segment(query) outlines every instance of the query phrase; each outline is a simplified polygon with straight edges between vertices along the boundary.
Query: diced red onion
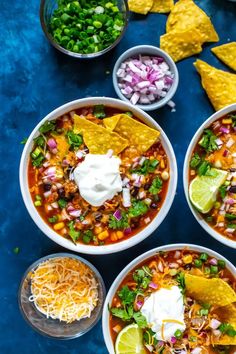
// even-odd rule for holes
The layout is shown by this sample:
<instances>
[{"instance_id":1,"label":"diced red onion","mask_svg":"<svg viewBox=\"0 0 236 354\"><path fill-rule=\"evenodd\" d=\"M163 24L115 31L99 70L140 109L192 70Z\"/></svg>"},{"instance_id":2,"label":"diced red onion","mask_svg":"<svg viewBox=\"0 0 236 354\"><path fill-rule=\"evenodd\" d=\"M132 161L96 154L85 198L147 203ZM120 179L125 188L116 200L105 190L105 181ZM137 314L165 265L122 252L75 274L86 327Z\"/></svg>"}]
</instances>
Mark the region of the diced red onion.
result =
<instances>
[{"instance_id":1,"label":"diced red onion","mask_svg":"<svg viewBox=\"0 0 236 354\"><path fill-rule=\"evenodd\" d=\"M140 191L138 195L140 199L142 199L146 197L146 192L145 191L141 191L141 193Z\"/></svg>"},{"instance_id":2,"label":"diced red onion","mask_svg":"<svg viewBox=\"0 0 236 354\"><path fill-rule=\"evenodd\" d=\"M123 206L126 207L130 207L131 205L131 200L130 189L128 188L123 188L122 192L123 202Z\"/></svg>"},{"instance_id":3,"label":"diced red onion","mask_svg":"<svg viewBox=\"0 0 236 354\"><path fill-rule=\"evenodd\" d=\"M143 302L141 301L137 301L136 304L137 309L140 310L143 305Z\"/></svg>"},{"instance_id":4,"label":"diced red onion","mask_svg":"<svg viewBox=\"0 0 236 354\"><path fill-rule=\"evenodd\" d=\"M69 214L67 213L65 208L63 208L61 212L62 220L71 220L71 218Z\"/></svg>"},{"instance_id":5,"label":"diced red onion","mask_svg":"<svg viewBox=\"0 0 236 354\"><path fill-rule=\"evenodd\" d=\"M48 191L44 193L44 197L46 198L50 196L52 193L51 191Z\"/></svg>"},{"instance_id":6,"label":"diced red onion","mask_svg":"<svg viewBox=\"0 0 236 354\"><path fill-rule=\"evenodd\" d=\"M211 265L217 265L218 263L218 262L215 258L211 258L209 262Z\"/></svg>"},{"instance_id":7,"label":"diced red onion","mask_svg":"<svg viewBox=\"0 0 236 354\"><path fill-rule=\"evenodd\" d=\"M164 270L163 263L161 261L159 261L158 266L157 266L159 271L160 271L162 274Z\"/></svg>"},{"instance_id":8,"label":"diced red onion","mask_svg":"<svg viewBox=\"0 0 236 354\"><path fill-rule=\"evenodd\" d=\"M156 283L152 282L150 282L149 285L149 287L156 290L157 288L158 290L158 285Z\"/></svg>"},{"instance_id":9,"label":"diced red onion","mask_svg":"<svg viewBox=\"0 0 236 354\"><path fill-rule=\"evenodd\" d=\"M175 259L179 259L181 255L181 252L179 251L175 251L174 257Z\"/></svg>"},{"instance_id":10,"label":"diced red onion","mask_svg":"<svg viewBox=\"0 0 236 354\"><path fill-rule=\"evenodd\" d=\"M154 348L152 345L146 344L145 345L146 349L147 348L149 352L153 352Z\"/></svg>"},{"instance_id":11,"label":"diced red onion","mask_svg":"<svg viewBox=\"0 0 236 354\"><path fill-rule=\"evenodd\" d=\"M158 346L161 347L164 345L164 341L158 341Z\"/></svg>"},{"instance_id":12,"label":"diced red onion","mask_svg":"<svg viewBox=\"0 0 236 354\"><path fill-rule=\"evenodd\" d=\"M124 232L125 236L129 235L132 231L133 230L129 227L125 229L124 228Z\"/></svg>"},{"instance_id":13,"label":"diced red onion","mask_svg":"<svg viewBox=\"0 0 236 354\"><path fill-rule=\"evenodd\" d=\"M144 219L145 224L147 224L151 221L150 217L148 217Z\"/></svg>"},{"instance_id":14,"label":"diced red onion","mask_svg":"<svg viewBox=\"0 0 236 354\"><path fill-rule=\"evenodd\" d=\"M122 180L122 186L125 186L129 183L130 179L126 177Z\"/></svg>"},{"instance_id":15,"label":"diced red onion","mask_svg":"<svg viewBox=\"0 0 236 354\"><path fill-rule=\"evenodd\" d=\"M236 202L235 201L233 198L229 198L225 200L225 203L231 205L232 205Z\"/></svg>"},{"instance_id":16,"label":"diced red onion","mask_svg":"<svg viewBox=\"0 0 236 354\"><path fill-rule=\"evenodd\" d=\"M170 340L171 343L174 344L178 341L177 340L173 335Z\"/></svg>"},{"instance_id":17,"label":"diced red onion","mask_svg":"<svg viewBox=\"0 0 236 354\"><path fill-rule=\"evenodd\" d=\"M81 215L81 210L73 210L69 212L69 216L70 215L77 218L78 217Z\"/></svg>"},{"instance_id":18,"label":"diced red onion","mask_svg":"<svg viewBox=\"0 0 236 354\"><path fill-rule=\"evenodd\" d=\"M167 104L169 107L174 108L176 107L175 101L174 103L171 99Z\"/></svg>"},{"instance_id":19,"label":"diced red onion","mask_svg":"<svg viewBox=\"0 0 236 354\"><path fill-rule=\"evenodd\" d=\"M215 330L216 329L220 326L221 322L214 318L210 321L210 322L209 326L213 329Z\"/></svg>"},{"instance_id":20,"label":"diced red onion","mask_svg":"<svg viewBox=\"0 0 236 354\"><path fill-rule=\"evenodd\" d=\"M218 137L215 141L215 142L218 146L222 146L223 145L223 141L219 138Z\"/></svg>"},{"instance_id":21,"label":"diced red onion","mask_svg":"<svg viewBox=\"0 0 236 354\"><path fill-rule=\"evenodd\" d=\"M233 146L235 142L234 139L231 138L227 141L226 146L228 148L232 147L232 144Z\"/></svg>"},{"instance_id":22,"label":"diced red onion","mask_svg":"<svg viewBox=\"0 0 236 354\"><path fill-rule=\"evenodd\" d=\"M69 165L69 162L65 159L63 159L62 164L63 167L65 167Z\"/></svg>"},{"instance_id":23,"label":"diced red onion","mask_svg":"<svg viewBox=\"0 0 236 354\"><path fill-rule=\"evenodd\" d=\"M47 141L47 145L49 146L50 150L56 149L57 148L57 144L55 139L51 138Z\"/></svg>"},{"instance_id":24,"label":"diced red onion","mask_svg":"<svg viewBox=\"0 0 236 354\"><path fill-rule=\"evenodd\" d=\"M221 132L225 134L228 134L230 132L229 129L223 126L221 126L219 130Z\"/></svg>"},{"instance_id":25,"label":"diced red onion","mask_svg":"<svg viewBox=\"0 0 236 354\"><path fill-rule=\"evenodd\" d=\"M234 233L235 229L233 228L228 228L224 231L226 231L226 233L230 233L230 234Z\"/></svg>"},{"instance_id":26,"label":"diced red onion","mask_svg":"<svg viewBox=\"0 0 236 354\"><path fill-rule=\"evenodd\" d=\"M178 269L179 267L180 266L176 263L172 262L173 263L169 263L169 268L174 269Z\"/></svg>"},{"instance_id":27,"label":"diced red onion","mask_svg":"<svg viewBox=\"0 0 236 354\"><path fill-rule=\"evenodd\" d=\"M48 151L45 155L45 157L48 161L49 159L50 161L51 155Z\"/></svg>"},{"instance_id":28,"label":"diced red onion","mask_svg":"<svg viewBox=\"0 0 236 354\"><path fill-rule=\"evenodd\" d=\"M122 219L122 215L120 210L118 209L114 212L113 216L117 219L115 220L119 220L118 221Z\"/></svg>"},{"instance_id":29,"label":"diced red onion","mask_svg":"<svg viewBox=\"0 0 236 354\"><path fill-rule=\"evenodd\" d=\"M216 329L217 330L213 330L213 332L214 336L219 337L222 333L220 330Z\"/></svg>"},{"instance_id":30,"label":"diced red onion","mask_svg":"<svg viewBox=\"0 0 236 354\"><path fill-rule=\"evenodd\" d=\"M43 163L43 167L45 167L46 168L50 166L50 162L49 161L45 161L47 162Z\"/></svg>"},{"instance_id":31,"label":"diced red onion","mask_svg":"<svg viewBox=\"0 0 236 354\"><path fill-rule=\"evenodd\" d=\"M137 176L137 177L134 182L133 185L137 187L141 187L141 176Z\"/></svg>"},{"instance_id":32,"label":"diced red onion","mask_svg":"<svg viewBox=\"0 0 236 354\"><path fill-rule=\"evenodd\" d=\"M51 203L52 208L57 209L58 207L58 203L56 202L52 202L54 203Z\"/></svg>"},{"instance_id":33,"label":"diced red onion","mask_svg":"<svg viewBox=\"0 0 236 354\"><path fill-rule=\"evenodd\" d=\"M55 155L56 155L58 151L57 148L53 148L55 149L51 149L51 152Z\"/></svg>"},{"instance_id":34,"label":"diced red onion","mask_svg":"<svg viewBox=\"0 0 236 354\"><path fill-rule=\"evenodd\" d=\"M130 102L134 105L137 103L140 97L140 93L139 95L136 91L132 96L130 100Z\"/></svg>"},{"instance_id":35,"label":"diced red onion","mask_svg":"<svg viewBox=\"0 0 236 354\"><path fill-rule=\"evenodd\" d=\"M225 149L223 153L223 157L227 157L229 151Z\"/></svg>"},{"instance_id":36,"label":"diced red onion","mask_svg":"<svg viewBox=\"0 0 236 354\"><path fill-rule=\"evenodd\" d=\"M191 352L191 354L200 354L202 352L202 348L201 347L198 347L194 348Z\"/></svg>"}]
</instances>

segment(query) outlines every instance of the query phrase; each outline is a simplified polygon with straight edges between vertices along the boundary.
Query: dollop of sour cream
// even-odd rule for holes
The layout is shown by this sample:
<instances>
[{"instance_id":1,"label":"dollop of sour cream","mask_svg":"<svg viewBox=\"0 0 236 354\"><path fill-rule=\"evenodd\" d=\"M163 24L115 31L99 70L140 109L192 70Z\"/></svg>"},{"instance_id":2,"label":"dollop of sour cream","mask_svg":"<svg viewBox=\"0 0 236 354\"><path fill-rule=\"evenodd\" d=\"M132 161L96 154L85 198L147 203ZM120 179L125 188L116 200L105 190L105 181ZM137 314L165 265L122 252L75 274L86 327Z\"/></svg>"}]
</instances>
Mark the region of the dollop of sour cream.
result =
<instances>
[{"instance_id":1,"label":"dollop of sour cream","mask_svg":"<svg viewBox=\"0 0 236 354\"><path fill-rule=\"evenodd\" d=\"M182 332L185 330L186 326L184 322L184 309L183 296L179 287L177 286L173 286L169 289L162 288L154 292L145 300L144 304L141 309L141 313L146 317L147 322L155 334L156 339L164 341L170 341L177 329Z\"/></svg>"},{"instance_id":2,"label":"dollop of sour cream","mask_svg":"<svg viewBox=\"0 0 236 354\"><path fill-rule=\"evenodd\" d=\"M107 155L91 154L87 154L83 162L82 162L75 168L74 173L74 179L79 189L81 197L93 206L99 206L103 205L105 201L112 199L116 193L122 191L122 182L119 169L121 162L119 158L114 156L110 157Z\"/></svg>"}]
</instances>

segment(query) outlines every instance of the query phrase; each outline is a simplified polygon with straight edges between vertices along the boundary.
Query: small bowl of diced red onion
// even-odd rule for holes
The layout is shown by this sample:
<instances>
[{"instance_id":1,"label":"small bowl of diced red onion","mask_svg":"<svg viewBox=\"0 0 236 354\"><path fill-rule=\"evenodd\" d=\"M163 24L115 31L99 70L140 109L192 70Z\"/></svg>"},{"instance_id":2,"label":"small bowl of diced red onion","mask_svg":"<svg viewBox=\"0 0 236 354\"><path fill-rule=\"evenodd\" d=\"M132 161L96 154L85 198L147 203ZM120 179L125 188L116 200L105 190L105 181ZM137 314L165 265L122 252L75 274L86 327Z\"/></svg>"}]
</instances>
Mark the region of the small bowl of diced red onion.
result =
<instances>
[{"instance_id":1,"label":"small bowl of diced red onion","mask_svg":"<svg viewBox=\"0 0 236 354\"><path fill-rule=\"evenodd\" d=\"M116 62L113 71L113 84L116 92L119 98L132 104L146 111L155 110L167 104L173 109L175 105L172 99L178 86L179 78L177 67L171 57L165 52L158 47L146 45L141 45L130 48L121 55Z\"/></svg>"}]
</instances>

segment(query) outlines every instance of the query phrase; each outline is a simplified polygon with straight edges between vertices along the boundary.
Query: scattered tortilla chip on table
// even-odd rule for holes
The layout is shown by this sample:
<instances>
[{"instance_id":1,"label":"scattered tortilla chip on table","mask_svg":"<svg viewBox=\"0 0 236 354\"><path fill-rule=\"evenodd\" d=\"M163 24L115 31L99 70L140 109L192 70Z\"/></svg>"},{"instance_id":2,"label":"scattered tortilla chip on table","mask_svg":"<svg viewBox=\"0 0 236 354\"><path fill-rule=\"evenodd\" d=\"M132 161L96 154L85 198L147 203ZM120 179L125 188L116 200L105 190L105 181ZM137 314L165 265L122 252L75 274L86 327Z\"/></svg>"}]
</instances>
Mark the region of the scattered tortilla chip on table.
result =
<instances>
[{"instance_id":1,"label":"scattered tortilla chip on table","mask_svg":"<svg viewBox=\"0 0 236 354\"><path fill-rule=\"evenodd\" d=\"M209 279L204 277L192 275L190 274L185 274L185 279L186 289L187 295L188 295L197 301L201 303L206 303L212 306L220 306L218 307L225 306L231 304L236 301L236 294L234 290L230 286L230 285L223 280L219 278L213 278Z\"/></svg>"},{"instance_id":2,"label":"scattered tortilla chip on table","mask_svg":"<svg viewBox=\"0 0 236 354\"><path fill-rule=\"evenodd\" d=\"M140 122L125 114L119 114L120 118L117 120L117 115L108 118L104 118L103 121L104 125L107 126L107 121L110 128L112 119L117 123L113 125L114 127L114 131L123 137L130 141L130 145L135 145L140 152L144 152L148 150L157 140L160 135L160 132Z\"/></svg>"},{"instance_id":3,"label":"scattered tortilla chip on table","mask_svg":"<svg viewBox=\"0 0 236 354\"><path fill-rule=\"evenodd\" d=\"M122 151L129 145L128 140L124 138L118 134L107 129L90 121L75 114L74 117L74 132L77 134L82 133L84 141L88 148L90 153L95 154L106 154L109 149L112 149L115 155L118 155Z\"/></svg>"},{"instance_id":4,"label":"scattered tortilla chip on table","mask_svg":"<svg viewBox=\"0 0 236 354\"><path fill-rule=\"evenodd\" d=\"M161 36L160 39L160 48L168 53L172 58L176 62L183 59L198 53L202 52L202 45L204 40L201 34L198 30L194 29L190 29L183 32L178 33L174 32L171 32Z\"/></svg>"},{"instance_id":5,"label":"scattered tortilla chip on table","mask_svg":"<svg viewBox=\"0 0 236 354\"><path fill-rule=\"evenodd\" d=\"M224 44L213 48L211 49L214 54L223 62L228 66L231 68L236 71L236 42L232 42L230 43Z\"/></svg>"},{"instance_id":6,"label":"scattered tortilla chip on table","mask_svg":"<svg viewBox=\"0 0 236 354\"><path fill-rule=\"evenodd\" d=\"M197 29L201 33L204 38L204 42L218 42L219 38L212 23L210 19L204 11L200 8L191 0L180 0L175 3L167 20L166 28L166 32L174 32L176 33L185 31L193 28Z\"/></svg>"},{"instance_id":7,"label":"scattered tortilla chip on table","mask_svg":"<svg viewBox=\"0 0 236 354\"><path fill-rule=\"evenodd\" d=\"M149 12L153 5L153 0L128 0L128 6L130 11L137 13L146 15Z\"/></svg>"},{"instance_id":8,"label":"scattered tortilla chip on table","mask_svg":"<svg viewBox=\"0 0 236 354\"><path fill-rule=\"evenodd\" d=\"M236 102L236 75L228 72L217 69L211 66L205 62L201 60L197 60L194 64L197 70L201 77L202 85L206 92L212 104L216 111L228 105Z\"/></svg>"},{"instance_id":9,"label":"scattered tortilla chip on table","mask_svg":"<svg viewBox=\"0 0 236 354\"><path fill-rule=\"evenodd\" d=\"M173 7L174 5L174 0L153 0L153 5L150 11L150 12L159 13L169 13Z\"/></svg>"}]
</instances>

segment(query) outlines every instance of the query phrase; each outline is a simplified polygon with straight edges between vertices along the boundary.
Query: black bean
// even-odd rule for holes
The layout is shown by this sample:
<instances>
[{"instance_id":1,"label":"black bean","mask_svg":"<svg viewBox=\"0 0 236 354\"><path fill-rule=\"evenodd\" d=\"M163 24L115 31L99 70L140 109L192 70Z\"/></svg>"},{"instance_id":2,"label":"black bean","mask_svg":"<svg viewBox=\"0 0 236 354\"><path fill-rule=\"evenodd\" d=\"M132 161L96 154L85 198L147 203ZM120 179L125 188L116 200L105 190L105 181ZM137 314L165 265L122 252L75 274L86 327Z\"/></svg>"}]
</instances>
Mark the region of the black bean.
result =
<instances>
[{"instance_id":1,"label":"black bean","mask_svg":"<svg viewBox=\"0 0 236 354\"><path fill-rule=\"evenodd\" d=\"M102 214L98 212L94 214L94 218L96 221L100 221L102 217Z\"/></svg>"},{"instance_id":2,"label":"black bean","mask_svg":"<svg viewBox=\"0 0 236 354\"><path fill-rule=\"evenodd\" d=\"M155 203L151 203L150 207L153 209L157 209L158 205Z\"/></svg>"},{"instance_id":3,"label":"black bean","mask_svg":"<svg viewBox=\"0 0 236 354\"><path fill-rule=\"evenodd\" d=\"M138 187L134 187L132 191L131 190L131 194L134 198L135 197L137 196L139 192L139 188Z\"/></svg>"},{"instance_id":4,"label":"black bean","mask_svg":"<svg viewBox=\"0 0 236 354\"><path fill-rule=\"evenodd\" d=\"M236 168L230 168L230 172L236 172Z\"/></svg>"},{"instance_id":5,"label":"black bean","mask_svg":"<svg viewBox=\"0 0 236 354\"><path fill-rule=\"evenodd\" d=\"M139 227L140 221L139 223L139 219L135 218L132 218L131 224L131 228L134 229L138 227Z\"/></svg>"},{"instance_id":6,"label":"black bean","mask_svg":"<svg viewBox=\"0 0 236 354\"><path fill-rule=\"evenodd\" d=\"M65 192L64 188L60 188L59 190L58 188L58 193L60 197L60 198L64 198L65 196Z\"/></svg>"},{"instance_id":7,"label":"black bean","mask_svg":"<svg viewBox=\"0 0 236 354\"><path fill-rule=\"evenodd\" d=\"M236 193L236 186L231 186L229 190L229 192L234 193Z\"/></svg>"},{"instance_id":8,"label":"black bean","mask_svg":"<svg viewBox=\"0 0 236 354\"><path fill-rule=\"evenodd\" d=\"M144 189L147 190L151 187L151 183L147 183L144 185Z\"/></svg>"},{"instance_id":9,"label":"black bean","mask_svg":"<svg viewBox=\"0 0 236 354\"><path fill-rule=\"evenodd\" d=\"M51 189L51 184L50 183L46 183L45 185L44 183L44 191L50 191Z\"/></svg>"},{"instance_id":10,"label":"black bean","mask_svg":"<svg viewBox=\"0 0 236 354\"><path fill-rule=\"evenodd\" d=\"M161 199L162 198L158 195L154 195L154 197L153 198L155 202L159 202Z\"/></svg>"},{"instance_id":11,"label":"black bean","mask_svg":"<svg viewBox=\"0 0 236 354\"><path fill-rule=\"evenodd\" d=\"M192 266L191 264L186 264L184 267L184 269L189 270L193 267Z\"/></svg>"}]
</instances>

